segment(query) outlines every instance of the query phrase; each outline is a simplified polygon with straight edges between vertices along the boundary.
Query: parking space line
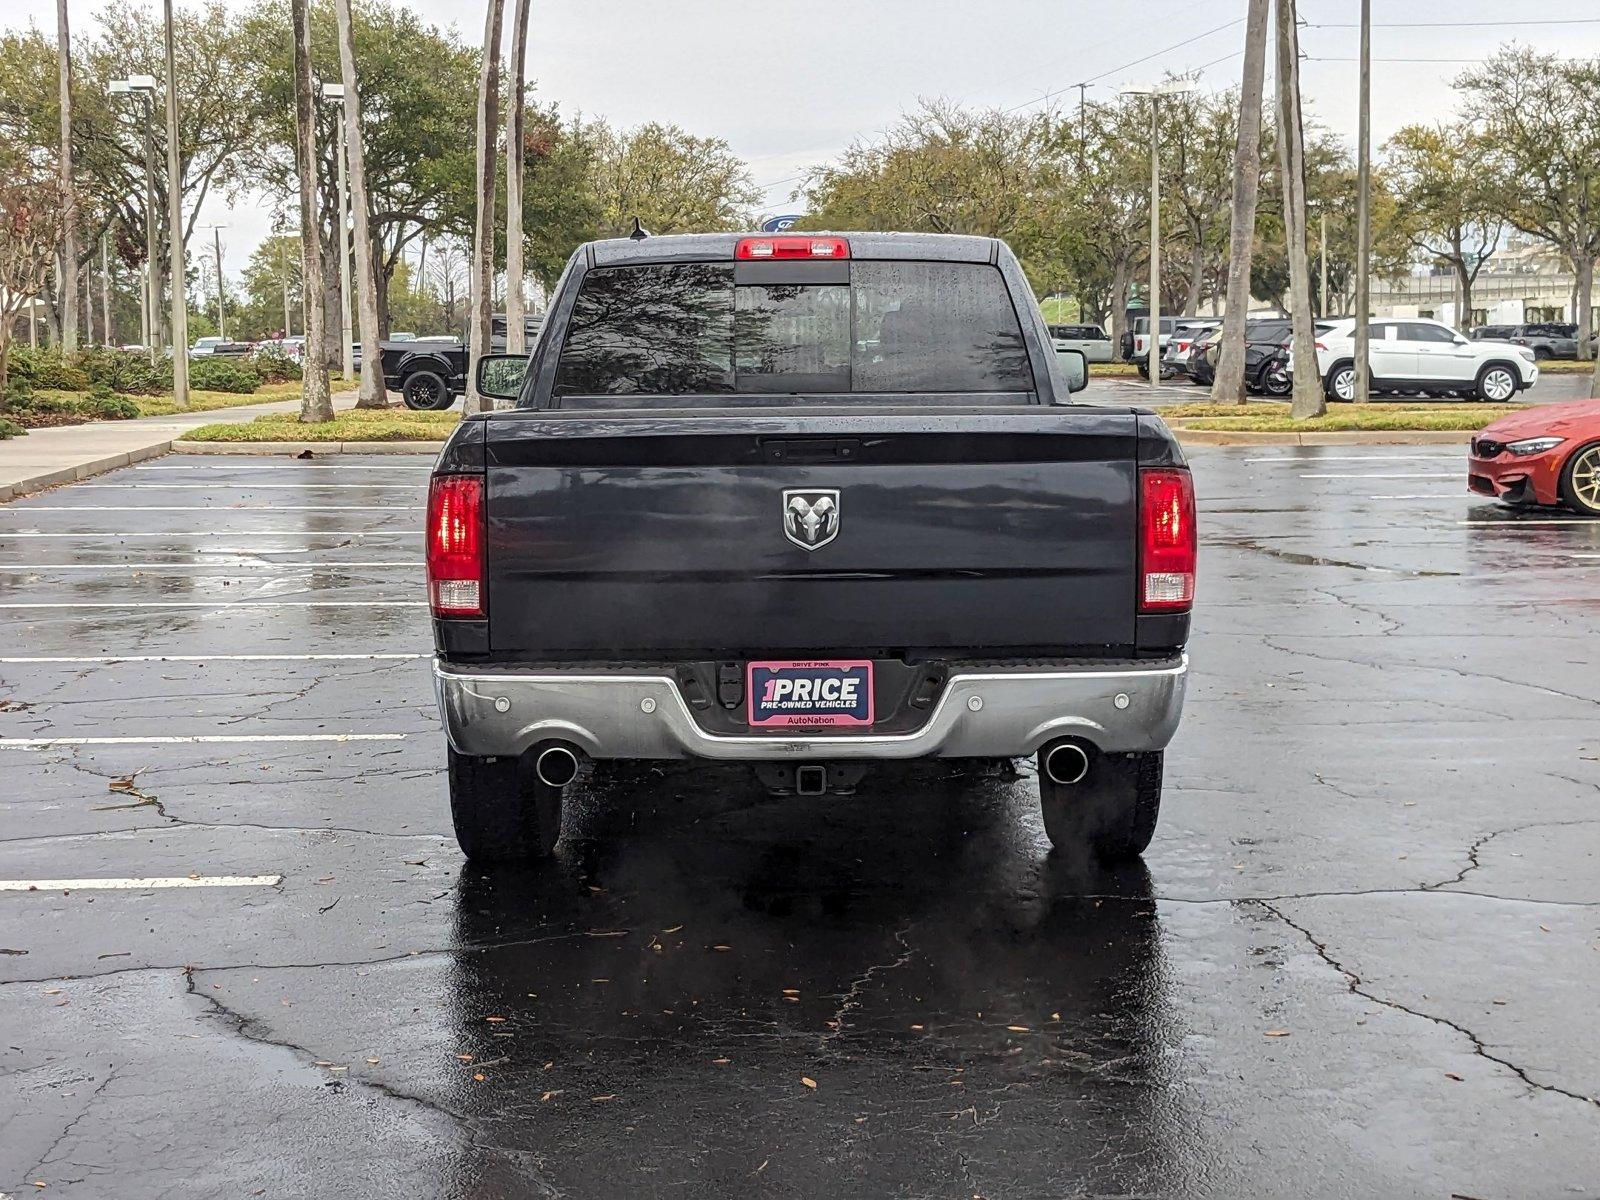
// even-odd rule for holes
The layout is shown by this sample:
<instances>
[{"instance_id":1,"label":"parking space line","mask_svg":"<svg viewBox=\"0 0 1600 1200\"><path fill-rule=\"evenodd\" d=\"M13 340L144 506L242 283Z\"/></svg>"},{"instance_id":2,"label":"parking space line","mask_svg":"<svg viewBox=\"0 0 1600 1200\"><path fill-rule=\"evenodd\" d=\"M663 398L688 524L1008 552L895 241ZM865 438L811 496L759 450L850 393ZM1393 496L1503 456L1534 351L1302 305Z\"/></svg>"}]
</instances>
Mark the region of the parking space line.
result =
<instances>
[{"instance_id":1,"label":"parking space line","mask_svg":"<svg viewBox=\"0 0 1600 1200\"><path fill-rule=\"evenodd\" d=\"M1301 473L1300 479L1332 480L1389 479L1420 480L1452 480L1461 478L1462 472L1440 473L1429 473L1412 472L1408 473Z\"/></svg>"},{"instance_id":2,"label":"parking space line","mask_svg":"<svg viewBox=\"0 0 1600 1200\"><path fill-rule=\"evenodd\" d=\"M203 490L212 491L224 489L247 490L299 490L310 487L337 489L400 489L417 490L426 485L420 482L326 483L307 480L296 483L255 483L251 482L175 483L155 482L135 483L97 484L80 483L72 485L75 490L116 490L133 489L184 490Z\"/></svg>"},{"instance_id":3,"label":"parking space line","mask_svg":"<svg viewBox=\"0 0 1600 1200\"><path fill-rule=\"evenodd\" d=\"M1271 463L1278 462L1302 465L1314 465L1330 462L1376 461L1383 462L1424 461L1457 461L1460 456L1435 453L1423 454L1345 455L1310 455L1254 457L1244 459L1245 463Z\"/></svg>"},{"instance_id":4,"label":"parking space line","mask_svg":"<svg viewBox=\"0 0 1600 1200\"><path fill-rule=\"evenodd\" d=\"M0 738L0 749L39 749L62 746L203 744L334 743L405 740L409 735L402 733L344 733L340 734L289 734L171 735L83 737Z\"/></svg>"},{"instance_id":5,"label":"parking space line","mask_svg":"<svg viewBox=\"0 0 1600 1200\"><path fill-rule=\"evenodd\" d=\"M1564 525L1584 525L1600 529L1600 522L1582 518L1518 518L1514 519L1491 521L1478 521L1468 520L1458 521L1457 524L1476 528L1509 529L1531 526Z\"/></svg>"},{"instance_id":6,"label":"parking space line","mask_svg":"<svg viewBox=\"0 0 1600 1200\"><path fill-rule=\"evenodd\" d=\"M283 505L274 503L250 505L246 504L214 505L199 503L184 506L136 505L47 505L22 508L0 508L0 512L36 516L41 513L90 511L101 512L182 512L205 511L220 513L251 511L339 512L348 511L374 512L381 511L424 511L426 506L392 505L327 505L323 506Z\"/></svg>"},{"instance_id":7,"label":"parking space line","mask_svg":"<svg viewBox=\"0 0 1600 1200\"><path fill-rule=\"evenodd\" d=\"M203 530L158 532L109 530L71 531L0 531L0 540L11 538L181 538L208 536L221 536L339 538L418 536L419 531L405 527L394 529L310 530L306 529L284 530L209 529ZM300 551L263 551L290 553Z\"/></svg>"},{"instance_id":8,"label":"parking space line","mask_svg":"<svg viewBox=\"0 0 1600 1200\"><path fill-rule=\"evenodd\" d=\"M43 892L97 890L140 890L168 888L233 887L275 887L283 880L280 874L249 876L209 876L10 880L0 880L0 892Z\"/></svg>"},{"instance_id":9,"label":"parking space line","mask_svg":"<svg viewBox=\"0 0 1600 1200\"><path fill-rule=\"evenodd\" d=\"M1462 489L1459 494L1453 491L1421 494L1385 494L1368 496L1369 500L1425 500L1442 501L1446 500L1454 502L1465 500L1481 500L1481 497Z\"/></svg>"},{"instance_id":10,"label":"parking space line","mask_svg":"<svg viewBox=\"0 0 1600 1200\"><path fill-rule=\"evenodd\" d=\"M198 463L177 465L142 465L135 467L135 471L169 472L190 471L282 471L303 470L309 472L338 471L381 471L392 470L431 471L433 464L431 458L427 461L415 463L399 462L392 464L313 464L289 461L263 463L211 464Z\"/></svg>"},{"instance_id":11,"label":"parking space line","mask_svg":"<svg viewBox=\"0 0 1600 1200\"><path fill-rule=\"evenodd\" d=\"M14 656L0 657L0 664L97 663L106 664L152 662L278 662L325 661L416 660L432 656L419 653L308 653L304 654L118 655L82 656Z\"/></svg>"},{"instance_id":12,"label":"parking space line","mask_svg":"<svg viewBox=\"0 0 1600 1200\"><path fill-rule=\"evenodd\" d=\"M0 572L44 572L74 570L171 570L206 569L223 571L245 569L270 568L347 569L366 568L422 567L422 559L366 562L346 561L281 562L253 560L234 562L153 562L0 564Z\"/></svg>"},{"instance_id":13,"label":"parking space line","mask_svg":"<svg viewBox=\"0 0 1600 1200\"><path fill-rule=\"evenodd\" d=\"M125 609L129 608L176 609L289 608L350 607L426 607L428 602L412 600L338 601L245 601L218 602L192 601L18 602L0 602L0 609L12 610L25 609Z\"/></svg>"}]
</instances>

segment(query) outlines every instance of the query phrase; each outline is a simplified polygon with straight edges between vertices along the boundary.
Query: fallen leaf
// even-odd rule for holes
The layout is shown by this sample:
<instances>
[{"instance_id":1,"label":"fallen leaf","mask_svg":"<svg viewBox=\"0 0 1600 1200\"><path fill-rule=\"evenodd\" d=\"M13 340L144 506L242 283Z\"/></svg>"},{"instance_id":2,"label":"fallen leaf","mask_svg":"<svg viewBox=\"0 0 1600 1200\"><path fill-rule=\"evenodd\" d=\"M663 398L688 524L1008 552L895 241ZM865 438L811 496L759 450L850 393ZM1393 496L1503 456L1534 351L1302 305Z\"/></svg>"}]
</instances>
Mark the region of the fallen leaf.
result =
<instances>
[{"instance_id":1,"label":"fallen leaf","mask_svg":"<svg viewBox=\"0 0 1600 1200\"><path fill-rule=\"evenodd\" d=\"M365 1060L368 1065L379 1065L380 1059L376 1057L370 1057Z\"/></svg>"},{"instance_id":2,"label":"fallen leaf","mask_svg":"<svg viewBox=\"0 0 1600 1200\"><path fill-rule=\"evenodd\" d=\"M1014 1032L1028 1032L1030 1031L1029 1027L1022 1025L1008 1025L1007 1030Z\"/></svg>"},{"instance_id":3,"label":"fallen leaf","mask_svg":"<svg viewBox=\"0 0 1600 1200\"><path fill-rule=\"evenodd\" d=\"M722 952L730 951L731 947L725 944L716 944L711 948L715 951Z\"/></svg>"},{"instance_id":4,"label":"fallen leaf","mask_svg":"<svg viewBox=\"0 0 1600 1200\"><path fill-rule=\"evenodd\" d=\"M1457 1074L1450 1072L1445 1072L1446 1078L1458 1082L1463 1082L1463 1077Z\"/></svg>"},{"instance_id":5,"label":"fallen leaf","mask_svg":"<svg viewBox=\"0 0 1600 1200\"><path fill-rule=\"evenodd\" d=\"M472 1078L476 1081L481 1082L487 1078L482 1072L474 1073Z\"/></svg>"},{"instance_id":6,"label":"fallen leaf","mask_svg":"<svg viewBox=\"0 0 1600 1200\"><path fill-rule=\"evenodd\" d=\"M672 934L680 931L685 927L681 924L660 931L664 934Z\"/></svg>"},{"instance_id":7,"label":"fallen leaf","mask_svg":"<svg viewBox=\"0 0 1600 1200\"><path fill-rule=\"evenodd\" d=\"M607 1102L615 1099L615 1094L607 1094L591 1097L591 1102Z\"/></svg>"},{"instance_id":8,"label":"fallen leaf","mask_svg":"<svg viewBox=\"0 0 1600 1200\"><path fill-rule=\"evenodd\" d=\"M712 1060L715 1065L727 1065L731 1060L725 1057Z\"/></svg>"},{"instance_id":9,"label":"fallen leaf","mask_svg":"<svg viewBox=\"0 0 1600 1200\"><path fill-rule=\"evenodd\" d=\"M1263 1036L1271 1038L1285 1037L1290 1036L1290 1031L1284 1030L1269 1030L1264 1032Z\"/></svg>"},{"instance_id":10,"label":"fallen leaf","mask_svg":"<svg viewBox=\"0 0 1600 1200\"><path fill-rule=\"evenodd\" d=\"M1546 925L1540 924L1539 929L1544 932L1550 932L1550 928Z\"/></svg>"},{"instance_id":11,"label":"fallen leaf","mask_svg":"<svg viewBox=\"0 0 1600 1200\"><path fill-rule=\"evenodd\" d=\"M541 1102L547 1102L555 1096L561 1094L564 1089L556 1089L543 1092L540 1098Z\"/></svg>"},{"instance_id":12,"label":"fallen leaf","mask_svg":"<svg viewBox=\"0 0 1600 1200\"><path fill-rule=\"evenodd\" d=\"M786 988L782 990L783 994L792 996L799 995L799 990L794 988Z\"/></svg>"},{"instance_id":13,"label":"fallen leaf","mask_svg":"<svg viewBox=\"0 0 1600 1200\"><path fill-rule=\"evenodd\" d=\"M426 864L426 859L408 859L402 861L406 865L422 866Z\"/></svg>"},{"instance_id":14,"label":"fallen leaf","mask_svg":"<svg viewBox=\"0 0 1600 1200\"><path fill-rule=\"evenodd\" d=\"M910 1026L911 1030L920 1032L924 1030L924 1026L920 1024L914 1024Z\"/></svg>"},{"instance_id":15,"label":"fallen leaf","mask_svg":"<svg viewBox=\"0 0 1600 1200\"><path fill-rule=\"evenodd\" d=\"M485 1022L496 1023L502 1023L506 1021L507 1017L496 1015L489 1015L484 1018Z\"/></svg>"},{"instance_id":16,"label":"fallen leaf","mask_svg":"<svg viewBox=\"0 0 1600 1200\"><path fill-rule=\"evenodd\" d=\"M815 1080L809 1077L801 1077L800 1082L806 1087L813 1090L816 1090L818 1086Z\"/></svg>"},{"instance_id":17,"label":"fallen leaf","mask_svg":"<svg viewBox=\"0 0 1600 1200\"><path fill-rule=\"evenodd\" d=\"M470 1062L474 1061L474 1055L466 1053L458 1053L456 1056L458 1060L465 1062Z\"/></svg>"}]
</instances>

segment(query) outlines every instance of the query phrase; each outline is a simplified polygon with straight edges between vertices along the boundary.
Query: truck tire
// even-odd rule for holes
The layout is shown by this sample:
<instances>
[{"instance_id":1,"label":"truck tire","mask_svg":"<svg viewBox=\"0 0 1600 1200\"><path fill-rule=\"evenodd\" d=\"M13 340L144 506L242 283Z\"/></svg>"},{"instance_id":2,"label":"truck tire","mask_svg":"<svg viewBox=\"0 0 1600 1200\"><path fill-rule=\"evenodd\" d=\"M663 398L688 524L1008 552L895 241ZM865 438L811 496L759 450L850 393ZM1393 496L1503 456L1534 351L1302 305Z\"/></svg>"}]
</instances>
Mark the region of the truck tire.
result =
<instances>
[{"instance_id":1,"label":"truck tire","mask_svg":"<svg viewBox=\"0 0 1600 1200\"><path fill-rule=\"evenodd\" d=\"M448 749L448 780L452 818L457 840L466 857L475 862L519 862L550 858L559 837L562 813L562 790L541 783L523 770L519 757L476 757L463 755Z\"/></svg>"},{"instance_id":2,"label":"truck tire","mask_svg":"<svg viewBox=\"0 0 1600 1200\"><path fill-rule=\"evenodd\" d=\"M406 407L415 411L438 411L448 408L453 401L447 384L443 377L431 370L419 370L407 376L402 385L401 394Z\"/></svg>"},{"instance_id":3,"label":"truck tire","mask_svg":"<svg viewBox=\"0 0 1600 1200\"><path fill-rule=\"evenodd\" d=\"M1046 776L1040 756L1039 777L1042 815L1047 836L1056 851L1070 853L1087 852L1104 863L1137 858L1150 845L1158 819L1163 777L1163 751L1127 754L1092 754L1090 770L1081 782L1071 785L1057 785Z\"/></svg>"}]
</instances>

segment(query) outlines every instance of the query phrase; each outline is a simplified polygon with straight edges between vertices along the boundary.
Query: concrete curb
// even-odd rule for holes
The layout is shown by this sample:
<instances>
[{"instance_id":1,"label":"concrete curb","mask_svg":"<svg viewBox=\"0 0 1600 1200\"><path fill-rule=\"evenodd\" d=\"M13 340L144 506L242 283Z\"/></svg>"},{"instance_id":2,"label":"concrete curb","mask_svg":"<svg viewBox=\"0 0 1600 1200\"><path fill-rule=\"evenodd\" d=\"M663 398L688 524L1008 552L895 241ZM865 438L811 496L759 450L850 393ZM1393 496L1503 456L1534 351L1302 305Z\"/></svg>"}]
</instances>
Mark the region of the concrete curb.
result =
<instances>
[{"instance_id":1,"label":"concrete curb","mask_svg":"<svg viewBox=\"0 0 1600 1200\"><path fill-rule=\"evenodd\" d=\"M171 452L184 455L297 456L308 451L314 458L342 454L438 454L446 444L443 440L370 442L314 441L242 442L217 442L187 441L179 439L170 444Z\"/></svg>"},{"instance_id":2,"label":"concrete curb","mask_svg":"<svg viewBox=\"0 0 1600 1200\"><path fill-rule=\"evenodd\" d=\"M54 486L76 482L103 473L166 454L171 450L173 443L169 441L153 443L133 450L78 463L68 467L43 471L0 487L0 504Z\"/></svg>"}]
</instances>

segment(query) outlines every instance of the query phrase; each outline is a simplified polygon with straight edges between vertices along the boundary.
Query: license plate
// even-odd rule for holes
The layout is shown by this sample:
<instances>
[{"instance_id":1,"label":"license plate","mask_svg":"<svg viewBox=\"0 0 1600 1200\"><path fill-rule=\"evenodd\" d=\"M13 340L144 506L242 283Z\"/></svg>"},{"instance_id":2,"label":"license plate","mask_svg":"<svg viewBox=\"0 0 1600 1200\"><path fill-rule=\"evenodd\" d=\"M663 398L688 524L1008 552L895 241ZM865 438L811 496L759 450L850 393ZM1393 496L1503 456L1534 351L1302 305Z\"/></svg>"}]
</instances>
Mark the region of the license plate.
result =
<instances>
[{"instance_id":1,"label":"license plate","mask_svg":"<svg viewBox=\"0 0 1600 1200\"><path fill-rule=\"evenodd\" d=\"M751 661L747 666L746 686L748 721L752 727L804 727L813 728L870 726L873 721L873 663L868 660Z\"/></svg>"}]
</instances>

